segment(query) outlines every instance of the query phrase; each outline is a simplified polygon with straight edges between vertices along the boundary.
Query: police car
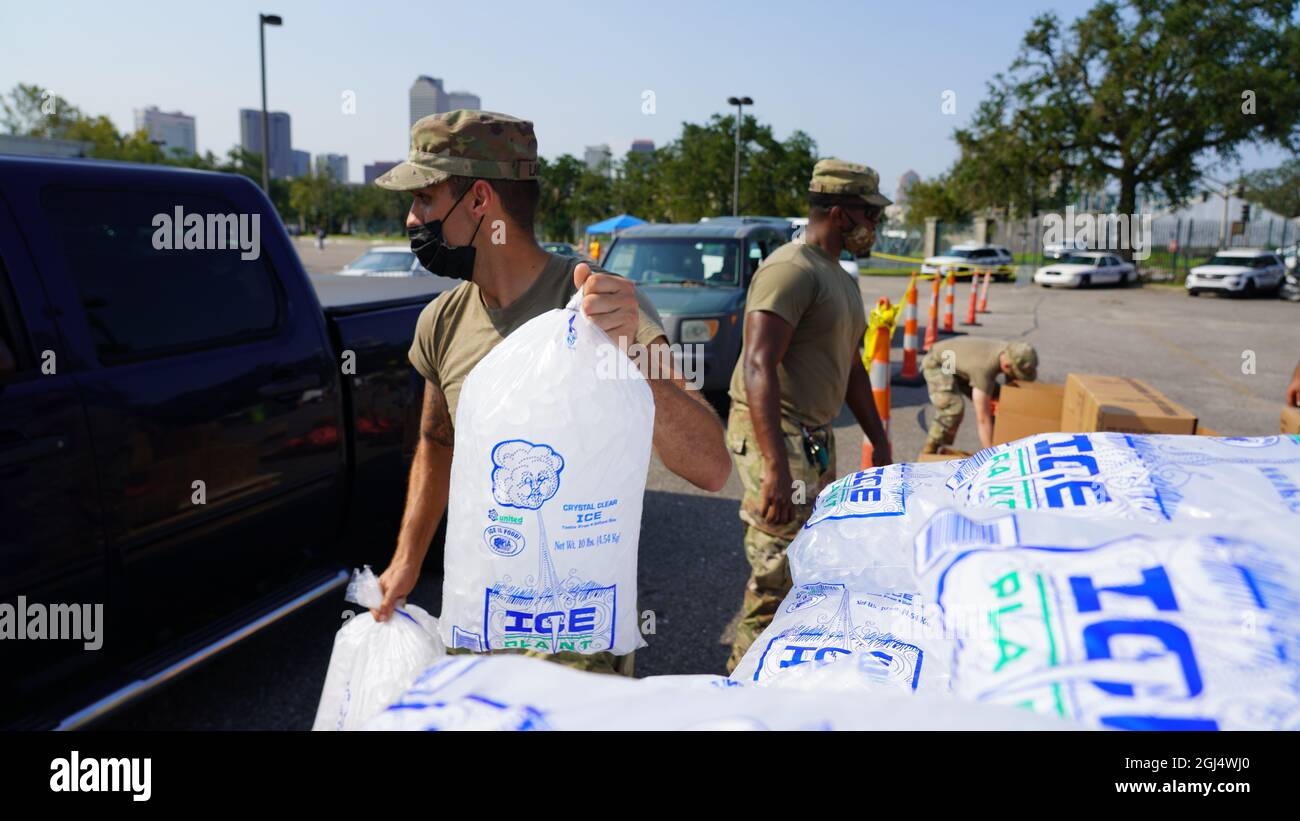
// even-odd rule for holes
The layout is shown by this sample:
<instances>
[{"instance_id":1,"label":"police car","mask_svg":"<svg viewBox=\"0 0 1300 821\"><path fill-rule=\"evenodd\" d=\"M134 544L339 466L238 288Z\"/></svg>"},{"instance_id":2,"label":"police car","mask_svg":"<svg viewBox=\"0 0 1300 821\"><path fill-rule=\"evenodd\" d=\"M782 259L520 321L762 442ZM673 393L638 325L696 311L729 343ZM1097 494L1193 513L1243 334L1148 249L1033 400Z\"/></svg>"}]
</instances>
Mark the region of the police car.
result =
<instances>
[{"instance_id":1,"label":"police car","mask_svg":"<svg viewBox=\"0 0 1300 821\"><path fill-rule=\"evenodd\" d=\"M1138 279L1135 267L1114 254L1107 252L1076 251L1062 255L1059 259L1036 270L1033 278L1035 283L1045 287L1051 286L1084 287L1095 284L1128 284Z\"/></svg>"},{"instance_id":2,"label":"police car","mask_svg":"<svg viewBox=\"0 0 1300 821\"><path fill-rule=\"evenodd\" d=\"M994 279L1010 280L1014 275L1012 254L1006 247L971 243L954 245L942 254L924 259L921 269L921 274L937 274L946 275L950 270L958 278L971 276L973 272L982 272L992 269Z\"/></svg>"},{"instance_id":3,"label":"police car","mask_svg":"<svg viewBox=\"0 0 1300 821\"><path fill-rule=\"evenodd\" d=\"M1203 292L1212 292L1249 295L1263 292L1275 293L1282 284L1286 269L1281 257L1274 252L1261 249L1237 248L1218 251L1207 263L1192 268L1184 282L1189 295L1196 296Z\"/></svg>"}]
</instances>

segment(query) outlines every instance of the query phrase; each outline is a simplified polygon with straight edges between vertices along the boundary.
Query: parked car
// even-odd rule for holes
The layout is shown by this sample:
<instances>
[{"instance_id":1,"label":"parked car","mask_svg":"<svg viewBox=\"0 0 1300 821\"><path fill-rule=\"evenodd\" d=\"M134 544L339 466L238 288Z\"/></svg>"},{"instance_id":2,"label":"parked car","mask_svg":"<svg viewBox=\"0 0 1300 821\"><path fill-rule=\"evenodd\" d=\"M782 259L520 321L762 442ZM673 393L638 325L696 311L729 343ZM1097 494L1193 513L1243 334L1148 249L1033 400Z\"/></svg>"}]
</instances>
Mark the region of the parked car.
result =
<instances>
[{"instance_id":1,"label":"parked car","mask_svg":"<svg viewBox=\"0 0 1300 821\"><path fill-rule=\"evenodd\" d=\"M1043 286L1084 287L1096 284L1129 284L1137 280L1137 273L1134 265L1123 260L1118 256L1107 252L1088 251L1065 254L1056 261L1037 269L1033 278L1035 283Z\"/></svg>"},{"instance_id":2,"label":"parked car","mask_svg":"<svg viewBox=\"0 0 1300 821\"><path fill-rule=\"evenodd\" d=\"M994 279L1001 281L1009 280L1014 276L1013 257L1010 251L1005 246L983 245L968 243L953 246L942 254L924 259L921 269L922 274L938 274L946 275L950 270L958 278L971 277L977 270L981 273L992 268Z\"/></svg>"},{"instance_id":3,"label":"parked car","mask_svg":"<svg viewBox=\"0 0 1300 821\"><path fill-rule=\"evenodd\" d=\"M1294 244L1276 249L1276 254L1282 259L1284 264L1289 271L1296 271L1300 261L1300 243L1294 243Z\"/></svg>"},{"instance_id":4,"label":"parked car","mask_svg":"<svg viewBox=\"0 0 1300 821\"><path fill-rule=\"evenodd\" d=\"M408 246L373 246L365 251L361 256L348 263L338 274L344 276L368 276L391 277L416 276L427 273Z\"/></svg>"},{"instance_id":5,"label":"parked car","mask_svg":"<svg viewBox=\"0 0 1300 821\"><path fill-rule=\"evenodd\" d=\"M417 439L423 381L406 360L417 316L442 287L434 278L309 277L266 195L245 176L114 162L0 157L0 338L14 357L0 375L0 602L102 605L102 648L89 652L81 641L0 641L0 727L78 727L145 693L296 609L346 584L349 565L386 558L400 521L409 462ZM213 242L230 214L247 246ZM179 227L198 216L194 244Z\"/></svg>"},{"instance_id":6,"label":"parked car","mask_svg":"<svg viewBox=\"0 0 1300 821\"><path fill-rule=\"evenodd\" d=\"M860 271L857 259L853 254L846 249L841 251L838 261L840 265L848 274L856 279Z\"/></svg>"},{"instance_id":7,"label":"parked car","mask_svg":"<svg viewBox=\"0 0 1300 821\"><path fill-rule=\"evenodd\" d=\"M1281 258L1272 251L1248 248L1232 248L1218 251L1207 263L1191 268L1186 278L1185 286L1189 295L1196 296L1203 292L1212 292L1244 295L1248 296L1260 293L1276 293L1283 282L1286 268Z\"/></svg>"},{"instance_id":8,"label":"parked car","mask_svg":"<svg viewBox=\"0 0 1300 821\"><path fill-rule=\"evenodd\" d=\"M745 296L753 275L762 260L787 241L781 228L762 221L738 223L712 220L703 224L648 224L627 229L616 235L603 263L606 269L632 279L658 309L670 344L702 344L703 390L716 396L726 391L741 348ZM694 356L689 347L683 355Z\"/></svg>"},{"instance_id":9,"label":"parked car","mask_svg":"<svg viewBox=\"0 0 1300 821\"><path fill-rule=\"evenodd\" d=\"M737 224L747 224L764 223L783 231L787 240L793 239L796 232L807 225L807 218L791 218L768 216L746 215L738 216L724 216L706 217L699 219L701 224L707 223L718 224L724 223Z\"/></svg>"},{"instance_id":10,"label":"parked car","mask_svg":"<svg viewBox=\"0 0 1300 821\"><path fill-rule=\"evenodd\" d=\"M1067 255L1087 251L1087 248L1076 243L1071 238L1058 243L1050 243L1043 246L1043 255L1045 259L1052 260L1058 260Z\"/></svg>"},{"instance_id":11,"label":"parked car","mask_svg":"<svg viewBox=\"0 0 1300 821\"><path fill-rule=\"evenodd\" d=\"M543 249L550 253L563 256L574 257L579 256L578 252L571 244L563 242L542 242L540 244Z\"/></svg>"}]
</instances>

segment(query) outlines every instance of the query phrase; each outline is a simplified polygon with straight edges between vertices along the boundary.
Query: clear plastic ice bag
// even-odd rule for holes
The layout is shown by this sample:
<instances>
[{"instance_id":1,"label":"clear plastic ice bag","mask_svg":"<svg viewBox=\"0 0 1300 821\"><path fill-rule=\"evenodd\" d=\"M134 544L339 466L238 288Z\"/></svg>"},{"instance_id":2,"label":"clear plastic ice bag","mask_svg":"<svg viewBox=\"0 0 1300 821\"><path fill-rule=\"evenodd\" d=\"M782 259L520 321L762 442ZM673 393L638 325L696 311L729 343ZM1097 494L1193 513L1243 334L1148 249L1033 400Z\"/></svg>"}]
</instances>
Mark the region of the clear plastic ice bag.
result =
<instances>
[{"instance_id":1,"label":"clear plastic ice bag","mask_svg":"<svg viewBox=\"0 0 1300 821\"><path fill-rule=\"evenodd\" d=\"M313 730L356 730L397 699L401 694L430 663L446 653L439 634L437 620L417 605L403 605L386 622L376 622L368 611L354 616L337 632ZM367 565L363 570L355 571L347 589L346 600L368 608L378 608L383 598L378 579Z\"/></svg>"},{"instance_id":2,"label":"clear plastic ice bag","mask_svg":"<svg viewBox=\"0 0 1300 821\"><path fill-rule=\"evenodd\" d=\"M577 295L566 308L546 312L519 327L482 359L465 380L457 409L450 485L441 628L446 646L481 652L503 648L558 652L627 654L643 645L636 606L637 553L645 483L650 459L655 408L650 388L629 357L578 309Z\"/></svg>"}]
</instances>

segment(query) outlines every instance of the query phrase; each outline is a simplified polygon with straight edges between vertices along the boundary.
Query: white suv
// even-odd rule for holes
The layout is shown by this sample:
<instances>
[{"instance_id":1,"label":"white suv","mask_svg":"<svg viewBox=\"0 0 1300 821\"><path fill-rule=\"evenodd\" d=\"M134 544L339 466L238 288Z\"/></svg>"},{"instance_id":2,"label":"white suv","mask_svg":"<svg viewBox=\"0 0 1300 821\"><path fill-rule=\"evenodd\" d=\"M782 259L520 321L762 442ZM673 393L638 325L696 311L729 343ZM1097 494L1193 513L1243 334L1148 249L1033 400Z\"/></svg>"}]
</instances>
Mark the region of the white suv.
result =
<instances>
[{"instance_id":1,"label":"white suv","mask_svg":"<svg viewBox=\"0 0 1300 821\"><path fill-rule=\"evenodd\" d=\"M1277 249L1277 253L1282 259L1286 267L1293 271L1297 269L1300 255L1300 243L1296 243L1288 246Z\"/></svg>"},{"instance_id":2,"label":"white suv","mask_svg":"<svg viewBox=\"0 0 1300 821\"><path fill-rule=\"evenodd\" d=\"M1276 292L1284 279L1285 267L1281 258L1273 252L1260 249L1226 249L1218 252L1205 264L1192 268L1186 278L1185 287L1190 295L1195 296L1207 291L1248 295Z\"/></svg>"},{"instance_id":3,"label":"white suv","mask_svg":"<svg viewBox=\"0 0 1300 821\"><path fill-rule=\"evenodd\" d=\"M924 259L921 269L922 274L947 274L950 270L959 278L971 276L976 271L981 273L992 268L994 278L1001 280L1009 279L1014 275L1012 254L1007 247L967 243L953 246L942 254Z\"/></svg>"}]
</instances>

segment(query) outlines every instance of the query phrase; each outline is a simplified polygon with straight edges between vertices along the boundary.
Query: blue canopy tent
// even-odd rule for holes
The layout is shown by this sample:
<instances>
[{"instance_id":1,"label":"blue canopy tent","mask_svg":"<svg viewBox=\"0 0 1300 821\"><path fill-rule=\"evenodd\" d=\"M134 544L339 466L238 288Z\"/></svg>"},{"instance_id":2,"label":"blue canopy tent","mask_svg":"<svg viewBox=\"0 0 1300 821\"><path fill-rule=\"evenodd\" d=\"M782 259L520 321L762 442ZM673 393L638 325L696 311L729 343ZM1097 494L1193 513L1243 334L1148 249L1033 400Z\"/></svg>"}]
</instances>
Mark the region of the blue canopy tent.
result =
<instances>
[{"instance_id":1,"label":"blue canopy tent","mask_svg":"<svg viewBox=\"0 0 1300 821\"><path fill-rule=\"evenodd\" d=\"M630 227L645 224L646 221L627 214L621 214L588 226L586 230L586 234L613 234Z\"/></svg>"}]
</instances>

